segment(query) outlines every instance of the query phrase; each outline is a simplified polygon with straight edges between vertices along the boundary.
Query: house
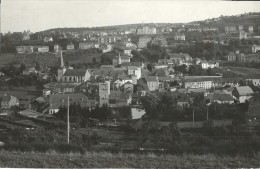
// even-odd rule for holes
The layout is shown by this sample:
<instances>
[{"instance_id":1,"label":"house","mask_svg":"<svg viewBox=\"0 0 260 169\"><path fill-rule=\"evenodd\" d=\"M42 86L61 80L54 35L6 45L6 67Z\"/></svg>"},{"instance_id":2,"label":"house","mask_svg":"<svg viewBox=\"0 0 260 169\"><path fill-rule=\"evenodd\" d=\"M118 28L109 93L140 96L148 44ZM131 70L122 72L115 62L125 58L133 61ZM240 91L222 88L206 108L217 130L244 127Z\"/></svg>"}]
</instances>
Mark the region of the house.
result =
<instances>
[{"instance_id":1,"label":"house","mask_svg":"<svg viewBox=\"0 0 260 169\"><path fill-rule=\"evenodd\" d=\"M91 107L90 103L88 99L84 94L80 93L71 93L69 94L51 94L49 99L49 103L50 107L49 110L49 114L53 114L58 112L61 106L62 107L67 107L68 105L68 97L69 99L69 104L74 104L72 103L78 104L83 108Z\"/></svg>"},{"instance_id":2,"label":"house","mask_svg":"<svg viewBox=\"0 0 260 169\"><path fill-rule=\"evenodd\" d=\"M128 75L136 75L137 81L140 77L141 79L141 68L140 67L132 66L128 66L127 69Z\"/></svg>"},{"instance_id":3,"label":"house","mask_svg":"<svg viewBox=\"0 0 260 169\"><path fill-rule=\"evenodd\" d=\"M158 62L158 64L162 64L173 65L174 63L172 59L159 59Z\"/></svg>"},{"instance_id":4,"label":"house","mask_svg":"<svg viewBox=\"0 0 260 169\"><path fill-rule=\"evenodd\" d=\"M156 63L154 66L155 69L167 69L168 67L168 65L166 64L160 64Z\"/></svg>"},{"instance_id":5,"label":"house","mask_svg":"<svg viewBox=\"0 0 260 169\"><path fill-rule=\"evenodd\" d=\"M239 87L235 87L233 91L232 92L232 93L237 99L240 103L244 103L245 101L250 99L252 96L254 92L253 91L249 86L237 86Z\"/></svg>"},{"instance_id":6,"label":"house","mask_svg":"<svg viewBox=\"0 0 260 169\"><path fill-rule=\"evenodd\" d=\"M239 35L239 39L247 39L248 38L248 34L244 31L240 31Z\"/></svg>"},{"instance_id":7,"label":"house","mask_svg":"<svg viewBox=\"0 0 260 169\"><path fill-rule=\"evenodd\" d=\"M126 82L123 86L123 89L124 93L128 93L133 94L134 86L134 84L130 82Z\"/></svg>"},{"instance_id":8,"label":"house","mask_svg":"<svg viewBox=\"0 0 260 169\"><path fill-rule=\"evenodd\" d=\"M185 41L185 35L183 34L177 33L174 37L175 40L180 41Z\"/></svg>"},{"instance_id":9,"label":"house","mask_svg":"<svg viewBox=\"0 0 260 169\"><path fill-rule=\"evenodd\" d=\"M45 97L39 97L35 99L30 103L29 108L29 109L42 113L46 113L48 112L49 104L49 99Z\"/></svg>"},{"instance_id":10,"label":"house","mask_svg":"<svg viewBox=\"0 0 260 169\"><path fill-rule=\"evenodd\" d=\"M120 64L128 62L129 64L130 60L130 57L128 56L124 56L126 55L121 56L119 52L119 55L114 58L113 61L113 66L122 65Z\"/></svg>"},{"instance_id":11,"label":"house","mask_svg":"<svg viewBox=\"0 0 260 169\"><path fill-rule=\"evenodd\" d=\"M106 44L111 43L117 42L116 41L116 37L114 36L102 36L98 38L98 42L101 43L108 43Z\"/></svg>"},{"instance_id":12,"label":"house","mask_svg":"<svg viewBox=\"0 0 260 169\"><path fill-rule=\"evenodd\" d=\"M182 109L190 107L192 105L192 101L189 97L189 96L185 94L181 94L177 96L176 97L176 102L177 106L181 107Z\"/></svg>"},{"instance_id":13,"label":"house","mask_svg":"<svg viewBox=\"0 0 260 169\"><path fill-rule=\"evenodd\" d=\"M127 93L124 93L120 91L111 91L110 95L109 96L109 105L112 107L118 107L127 106L131 104L132 103L132 99L131 94Z\"/></svg>"},{"instance_id":14,"label":"house","mask_svg":"<svg viewBox=\"0 0 260 169\"><path fill-rule=\"evenodd\" d=\"M249 26L248 28L248 32L251 33L255 32L254 31L253 26Z\"/></svg>"},{"instance_id":15,"label":"house","mask_svg":"<svg viewBox=\"0 0 260 169\"><path fill-rule=\"evenodd\" d=\"M214 94L209 94L206 96L206 100L209 100L210 103L214 103L215 102L219 104L233 104L234 102L234 101L233 97L229 94L217 93L212 93Z\"/></svg>"},{"instance_id":16,"label":"house","mask_svg":"<svg viewBox=\"0 0 260 169\"><path fill-rule=\"evenodd\" d=\"M24 31L23 34L23 39L24 41L29 40L30 40L30 34L33 34L29 31L31 30L26 30L28 31Z\"/></svg>"},{"instance_id":17,"label":"house","mask_svg":"<svg viewBox=\"0 0 260 169\"><path fill-rule=\"evenodd\" d=\"M237 52L236 54L232 52L231 51L227 57L227 60L230 61L237 61L237 54L238 56Z\"/></svg>"},{"instance_id":18,"label":"house","mask_svg":"<svg viewBox=\"0 0 260 169\"><path fill-rule=\"evenodd\" d=\"M55 44L54 47L54 52L57 53L59 52L61 48L60 47L59 45Z\"/></svg>"},{"instance_id":19,"label":"house","mask_svg":"<svg viewBox=\"0 0 260 169\"><path fill-rule=\"evenodd\" d=\"M140 27L138 28L136 33L139 35L146 34L156 34L156 28L155 27L143 26L144 27Z\"/></svg>"},{"instance_id":20,"label":"house","mask_svg":"<svg viewBox=\"0 0 260 169\"><path fill-rule=\"evenodd\" d=\"M147 43L151 40L151 38L146 36L144 37L140 37L138 43L138 48L141 49L146 48L147 47Z\"/></svg>"},{"instance_id":21,"label":"house","mask_svg":"<svg viewBox=\"0 0 260 169\"><path fill-rule=\"evenodd\" d=\"M103 83L99 83L98 85L98 89L99 93L98 91L99 97L99 105L102 106L104 104L108 104L109 100L110 90L110 81L106 81Z\"/></svg>"},{"instance_id":22,"label":"house","mask_svg":"<svg viewBox=\"0 0 260 169\"><path fill-rule=\"evenodd\" d=\"M208 61L202 60L201 63L202 69L214 68L217 67L218 69L219 65L219 62L215 61Z\"/></svg>"},{"instance_id":23,"label":"house","mask_svg":"<svg viewBox=\"0 0 260 169\"><path fill-rule=\"evenodd\" d=\"M167 40L163 37L157 37L151 40L151 44L159 45L165 47L167 47L168 43L167 45Z\"/></svg>"},{"instance_id":24,"label":"house","mask_svg":"<svg viewBox=\"0 0 260 169\"><path fill-rule=\"evenodd\" d=\"M74 44L72 42L67 45L67 50L74 50Z\"/></svg>"},{"instance_id":25,"label":"house","mask_svg":"<svg viewBox=\"0 0 260 169\"><path fill-rule=\"evenodd\" d=\"M260 86L260 75L258 74L249 74L251 75L247 75L245 78L247 82L253 82L251 83L255 86Z\"/></svg>"},{"instance_id":26,"label":"house","mask_svg":"<svg viewBox=\"0 0 260 169\"><path fill-rule=\"evenodd\" d=\"M258 51L260 51L260 45L253 45L252 48L252 52L255 53Z\"/></svg>"},{"instance_id":27,"label":"house","mask_svg":"<svg viewBox=\"0 0 260 169\"><path fill-rule=\"evenodd\" d=\"M225 32L228 33L236 33L237 31L236 26L232 25L226 25L225 28Z\"/></svg>"},{"instance_id":28,"label":"house","mask_svg":"<svg viewBox=\"0 0 260 169\"><path fill-rule=\"evenodd\" d=\"M102 53L106 53L112 51L112 45L108 44L103 44L99 46L99 49L102 50Z\"/></svg>"},{"instance_id":29,"label":"house","mask_svg":"<svg viewBox=\"0 0 260 169\"><path fill-rule=\"evenodd\" d=\"M44 39L44 43L53 42L53 39L50 35L49 37L45 37Z\"/></svg>"},{"instance_id":30,"label":"house","mask_svg":"<svg viewBox=\"0 0 260 169\"><path fill-rule=\"evenodd\" d=\"M19 106L19 99L17 97L10 95L5 94L2 98L1 101L1 108L5 109L9 109L13 106Z\"/></svg>"},{"instance_id":31,"label":"house","mask_svg":"<svg viewBox=\"0 0 260 169\"><path fill-rule=\"evenodd\" d=\"M149 89L149 91L154 91L158 89L159 89L159 82L157 77L149 76L150 77L145 77L144 80L147 85Z\"/></svg>"},{"instance_id":32,"label":"house","mask_svg":"<svg viewBox=\"0 0 260 169\"><path fill-rule=\"evenodd\" d=\"M51 90L49 89L43 89L43 96L46 97L50 95L51 94Z\"/></svg>"},{"instance_id":33,"label":"house","mask_svg":"<svg viewBox=\"0 0 260 169\"><path fill-rule=\"evenodd\" d=\"M117 78L115 82L113 84L113 89L115 87L117 89L122 86L126 83L128 82L133 83L132 78L128 76L119 76L119 78Z\"/></svg>"},{"instance_id":34,"label":"house","mask_svg":"<svg viewBox=\"0 0 260 169\"><path fill-rule=\"evenodd\" d=\"M25 68L23 71L23 75L29 75L33 73L37 73L37 70L35 70L35 67L31 67L29 68Z\"/></svg>"},{"instance_id":35,"label":"house","mask_svg":"<svg viewBox=\"0 0 260 169\"><path fill-rule=\"evenodd\" d=\"M88 49L94 48L95 47L93 43L89 43L83 42L85 43L82 42L80 43L79 44L79 49L83 50Z\"/></svg>"},{"instance_id":36,"label":"house","mask_svg":"<svg viewBox=\"0 0 260 169\"><path fill-rule=\"evenodd\" d=\"M49 52L49 46L38 46L38 52L42 53L46 53Z\"/></svg>"},{"instance_id":37,"label":"house","mask_svg":"<svg viewBox=\"0 0 260 169\"><path fill-rule=\"evenodd\" d=\"M33 53L33 46L17 46L16 49L17 53L21 54L22 53Z\"/></svg>"}]
</instances>

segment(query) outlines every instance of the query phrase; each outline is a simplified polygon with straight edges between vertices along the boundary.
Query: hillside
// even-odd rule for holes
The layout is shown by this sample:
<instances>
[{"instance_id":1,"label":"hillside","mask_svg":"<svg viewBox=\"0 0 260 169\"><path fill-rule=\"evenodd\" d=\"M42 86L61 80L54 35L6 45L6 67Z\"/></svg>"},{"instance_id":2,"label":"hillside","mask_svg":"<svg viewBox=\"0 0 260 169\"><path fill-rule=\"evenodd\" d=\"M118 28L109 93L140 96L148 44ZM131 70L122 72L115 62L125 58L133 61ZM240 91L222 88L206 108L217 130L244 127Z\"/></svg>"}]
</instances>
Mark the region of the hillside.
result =
<instances>
[{"instance_id":1,"label":"hillside","mask_svg":"<svg viewBox=\"0 0 260 169\"><path fill-rule=\"evenodd\" d=\"M189 23L185 23L188 25L193 24L198 24L198 23L202 26L207 26L223 28L226 25L235 25L244 24L242 25L247 26L251 25L254 26L258 26L260 22L260 13L256 13L242 14L230 16L221 16L217 18L211 18L204 20L198 21L194 21ZM44 34L49 34L54 31L67 32L74 32L95 31L117 31L128 30L131 28L135 28L142 25L142 23L137 23L135 24L114 25L112 26L92 27L85 27L75 28L77 27L71 28L55 28L39 32L37 33ZM174 26L183 24L181 23L145 23L145 25L150 25L150 26L154 25L158 27L169 26Z\"/></svg>"},{"instance_id":2,"label":"hillside","mask_svg":"<svg viewBox=\"0 0 260 169\"><path fill-rule=\"evenodd\" d=\"M122 154L124 153L115 154L104 152L86 152L85 154L73 153L65 154L61 154L54 152L44 153L30 152L32 153L12 152L0 151L0 167L11 168L33 168L37 167L42 168L83 168L184 168L182 169L199 168L201 169L206 168L224 168L259 167L258 157L254 157L248 158L236 156L236 157L208 155L166 155L144 154Z\"/></svg>"}]
</instances>

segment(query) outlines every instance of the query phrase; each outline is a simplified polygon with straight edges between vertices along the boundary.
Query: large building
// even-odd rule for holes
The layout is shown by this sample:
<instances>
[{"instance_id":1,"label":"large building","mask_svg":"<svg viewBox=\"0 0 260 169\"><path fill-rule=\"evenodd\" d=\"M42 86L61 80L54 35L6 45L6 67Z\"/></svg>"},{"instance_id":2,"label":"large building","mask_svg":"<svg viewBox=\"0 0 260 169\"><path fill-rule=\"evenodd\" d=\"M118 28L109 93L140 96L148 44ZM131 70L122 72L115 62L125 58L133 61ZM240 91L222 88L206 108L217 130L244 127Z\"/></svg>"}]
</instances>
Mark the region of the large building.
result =
<instances>
[{"instance_id":1,"label":"large building","mask_svg":"<svg viewBox=\"0 0 260 169\"><path fill-rule=\"evenodd\" d=\"M198 88L211 89L209 88L213 87L213 81L215 81L217 79L221 78L221 76L209 76L211 77L207 76L186 76L184 80L184 87L187 88Z\"/></svg>"},{"instance_id":2,"label":"large building","mask_svg":"<svg viewBox=\"0 0 260 169\"><path fill-rule=\"evenodd\" d=\"M85 69L69 69L64 66L62 52L61 50L61 65L59 69L58 70L58 76L57 78L58 82L71 83L81 83L85 82L90 79L90 75L91 76L89 71Z\"/></svg>"},{"instance_id":3,"label":"large building","mask_svg":"<svg viewBox=\"0 0 260 169\"><path fill-rule=\"evenodd\" d=\"M236 33L237 31L236 26L231 25L229 26L225 26L225 32L228 33Z\"/></svg>"},{"instance_id":4,"label":"large building","mask_svg":"<svg viewBox=\"0 0 260 169\"><path fill-rule=\"evenodd\" d=\"M113 66L121 65L123 63L129 63L130 61L130 57L128 56L123 56L125 55L121 56L120 54L114 58L113 61Z\"/></svg>"},{"instance_id":5,"label":"large building","mask_svg":"<svg viewBox=\"0 0 260 169\"><path fill-rule=\"evenodd\" d=\"M79 44L79 49L83 49L82 50L86 49L90 49L95 47L93 43L89 43L84 42L80 43Z\"/></svg>"},{"instance_id":6,"label":"large building","mask_svg":"<svg viewBox=\"0 0 260 169\"><path fill-rule=\"evenodd\" d=\"M99 97L99 105L101 106L105 104L108 104L109 103L110 87L110 81L106 81L103 83L99 83L98 85L98 89L99 93L98 91Z\"/></svg>"},{"instance_id":7,"label":"large building","mask_svg":"<svg viewBox=\"0 0 260 169\"><path fill-rule=\"evenodd\" d=\"M159 81L157 77L149 76L150 77L146 77L145 76L144 81L147 85L149 89L149 91L154 91L159 89Z\"/></svg>"},{"instance_id":8,"label":"large building","mask_svg":"<svg viewBox=\"0 0 260 169\"><path fill-rule=\"evenodd\" d=\"M17 46L16 49L17 53L21 53L19 54L24 53L33 53L33 46Z\"/></svg>"},{"instance_id":9,"label":"large building","mask_svg":"<svg viewBox=\"0 0 260 169\"><path fill-rule=\"evenodd\" d=\"M146 48L147 47L147 43L150 42L151 38L149 37L145 37L147 36L143 37L140 37L139 40L138 44L138 48L143 49L141 48Z\"/></svg>"},{"instance_id":10,"label":"large building","mask_svg":"<svg viewBox=\"0 0 260 169\"><path fill-rule=\"evenodd\" d=\"M49 103L50 107L49 110L49 114L53 114L58 112L61 107L67 107L68 105L68 97L69 99L69 104L76 104L80 105L80 107L84 108L91 107L90 103L88 99L84 94L80 93L72 93L68 94L51 94L49 99Z\"/></svg>"},{"instance_id":11,"label":"large building","mask_svg":"<svg viewBox=\"0 0 260 169\"><path fill-rule=\"evenodd\" d=\"M142 27L137 29L137 34L141 35L144 34L156 34L156 28L154 27L144 26Z\"/></svg>"}]
</instances>

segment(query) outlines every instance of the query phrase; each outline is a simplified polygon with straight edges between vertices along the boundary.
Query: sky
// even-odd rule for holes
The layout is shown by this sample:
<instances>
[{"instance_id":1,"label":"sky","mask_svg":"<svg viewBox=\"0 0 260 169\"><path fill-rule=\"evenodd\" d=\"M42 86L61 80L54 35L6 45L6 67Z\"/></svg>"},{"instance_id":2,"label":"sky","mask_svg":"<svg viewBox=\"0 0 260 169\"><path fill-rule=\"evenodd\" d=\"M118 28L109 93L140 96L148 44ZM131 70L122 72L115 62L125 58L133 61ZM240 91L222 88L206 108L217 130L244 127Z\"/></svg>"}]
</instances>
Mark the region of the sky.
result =
<instances>
[{"instance_id":1,"label":"sky","mask_svg":"<svg viewBox=\"0 0 260 169\"><path fill-rule=\"evenodd\" d=\"M15 32L19 32L30 29L33 32L41 31L52 28L71 27L93 27L125 24L140 23L183 23L217 17L221 15L234 15L249 12L260 12L260 1L208 1L186 0L182 1L152 0L154 1L142 0L141 1L135 0L72 0L2 0L1 17L1 31L6 34L8 31Z\"/></svg>"}]
</instances>

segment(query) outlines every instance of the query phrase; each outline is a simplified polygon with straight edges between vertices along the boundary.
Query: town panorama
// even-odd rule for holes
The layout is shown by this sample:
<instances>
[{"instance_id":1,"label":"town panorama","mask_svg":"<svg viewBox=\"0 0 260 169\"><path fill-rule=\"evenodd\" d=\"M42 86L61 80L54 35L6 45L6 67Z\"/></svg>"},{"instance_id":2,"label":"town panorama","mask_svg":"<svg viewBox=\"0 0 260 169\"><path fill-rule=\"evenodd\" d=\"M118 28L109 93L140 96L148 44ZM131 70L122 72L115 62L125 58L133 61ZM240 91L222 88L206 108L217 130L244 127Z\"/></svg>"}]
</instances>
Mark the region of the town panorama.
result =
<instances>
[{"instance_id":1,"label":"town panorama","mask_svg":"<svg viewBox=\"0 0 260 169\"><path fill-rule=\"evenodd\" d=\"M260 12L251 12L234 15L228 15L185 23L143 23L96 27L55 28L35 32L27 31L1 33L0 55L0 167L81 167L86 168L90 167L173 168L226 168L259 167L260 139Z\"/></svg>"}]
</instances>

